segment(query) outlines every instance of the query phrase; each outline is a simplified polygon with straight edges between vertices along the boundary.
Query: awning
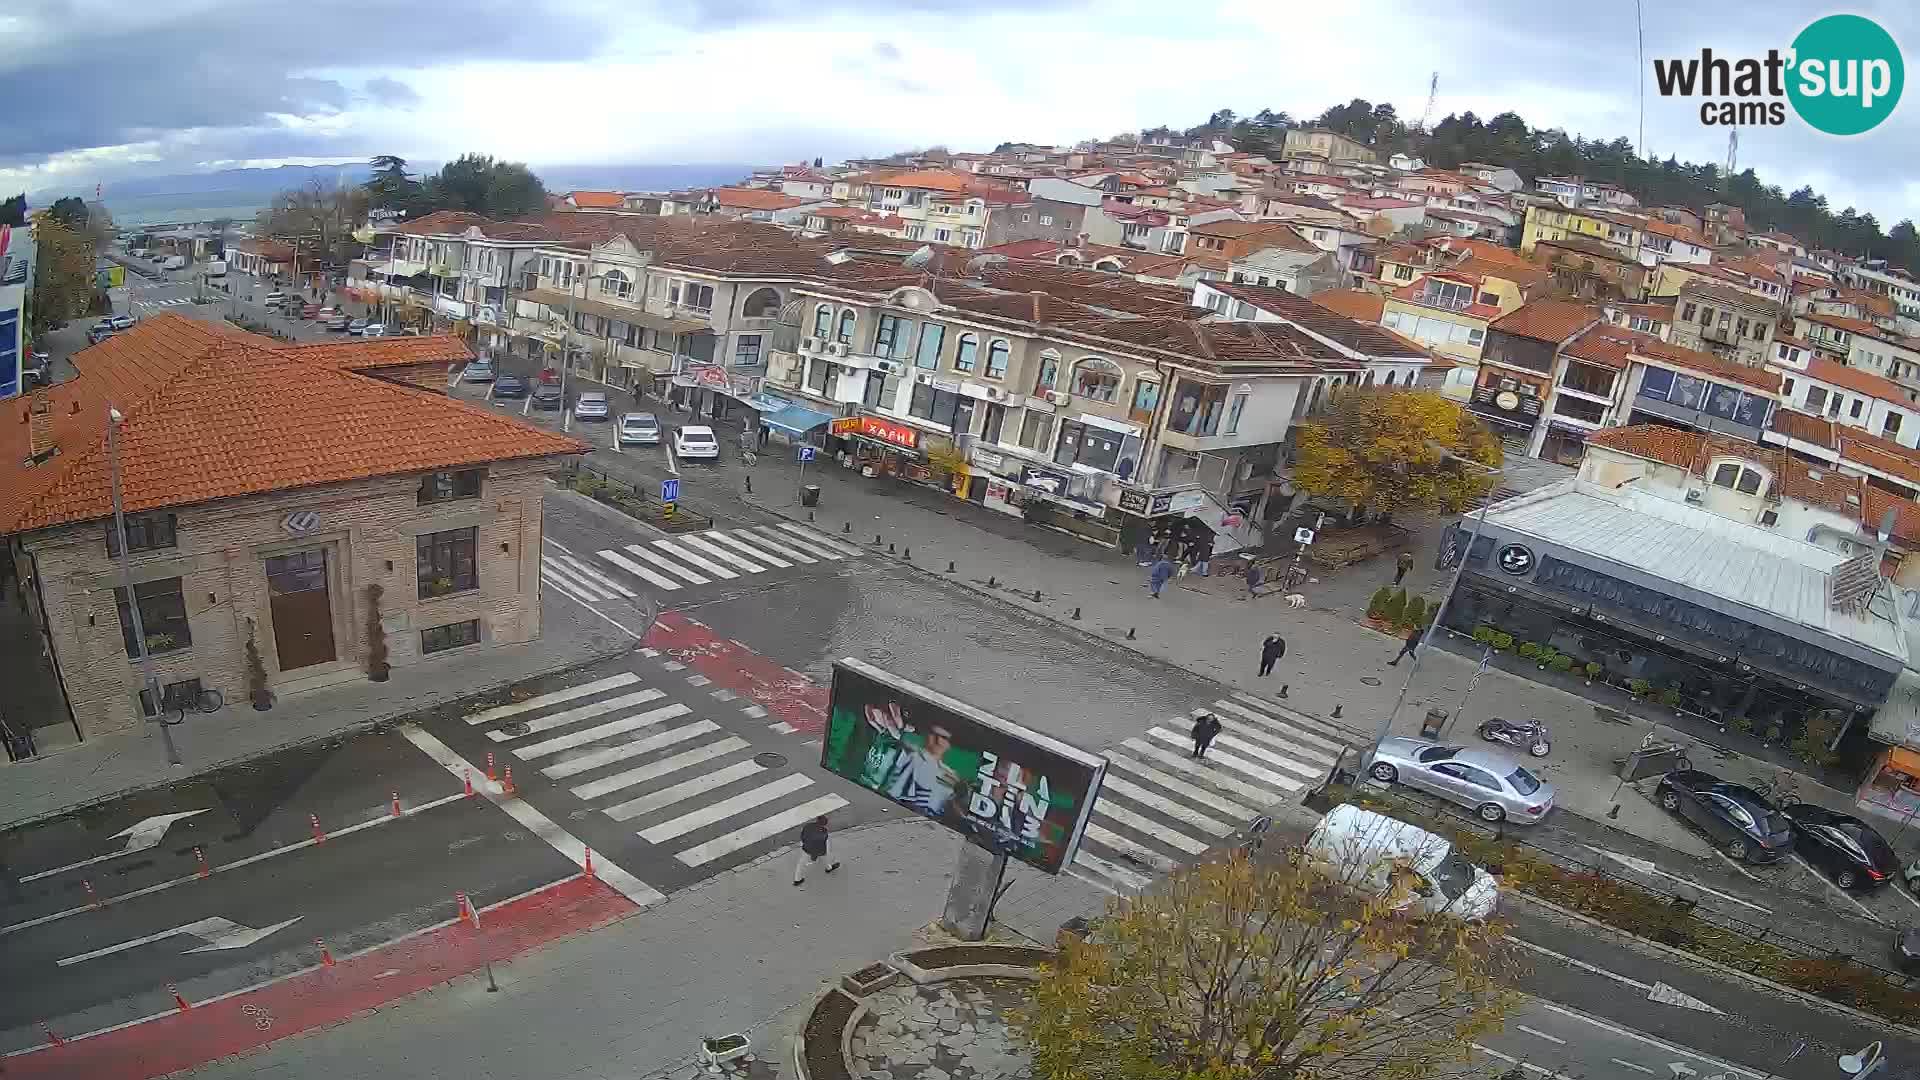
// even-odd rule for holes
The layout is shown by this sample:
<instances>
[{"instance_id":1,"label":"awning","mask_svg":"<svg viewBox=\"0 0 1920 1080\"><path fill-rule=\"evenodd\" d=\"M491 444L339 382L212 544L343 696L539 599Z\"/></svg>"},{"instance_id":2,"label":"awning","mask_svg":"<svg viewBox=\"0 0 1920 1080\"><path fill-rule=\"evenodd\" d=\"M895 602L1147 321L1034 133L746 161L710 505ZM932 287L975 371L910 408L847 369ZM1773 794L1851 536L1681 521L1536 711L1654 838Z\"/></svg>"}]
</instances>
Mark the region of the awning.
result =
<instances>
[{"instance_id":1,"label":"awning","mask_svg":"<svg viewBox=\"0 0 1920 1080\"><path fill-rule=\"evenodd\" d=\"M515 295L515 299L541 304L557 311L573 310L632 325L643 326L671 334L692 333L711 329L711 324L706 320L667 317L649 313L637 306L617 305L578 296L571 297L564 291L540 288L521 291Z\"/></svg>"},{"instance_id":2,"label":"awning","mask_svg":"<svg viewBox=\"0 0 1920 1080\"><path fill-rule=\"evenodd\" d=\"M749 398L743 399L742 403L760 413L775 413L792 406L792 402L784 399L763 394L757 394Z\"/></svg>"},{"instance_id":3,"label":"awning","mask_svg":"<svg viewBox=\"0 0 1920 1080\"><path fill-rule=\"evenodd\" d=\"M1884 702L1876 709L1868 733L1877 740L1898 747L1902 746L1920 748L1920 672L1904 667L1898 675Z\"/></svg>"},{"instance_id":4,"label":"awning","mask_svg":"<svg viewBox=\"0 0 1920 1080\"><path fill-rule=\"evenodd\" d=\"M763 424L800 436L804 436L833 419L831 415L797 405L790 405L776 412L764 414L761 419Z\"/></svg>"}]
</instances>

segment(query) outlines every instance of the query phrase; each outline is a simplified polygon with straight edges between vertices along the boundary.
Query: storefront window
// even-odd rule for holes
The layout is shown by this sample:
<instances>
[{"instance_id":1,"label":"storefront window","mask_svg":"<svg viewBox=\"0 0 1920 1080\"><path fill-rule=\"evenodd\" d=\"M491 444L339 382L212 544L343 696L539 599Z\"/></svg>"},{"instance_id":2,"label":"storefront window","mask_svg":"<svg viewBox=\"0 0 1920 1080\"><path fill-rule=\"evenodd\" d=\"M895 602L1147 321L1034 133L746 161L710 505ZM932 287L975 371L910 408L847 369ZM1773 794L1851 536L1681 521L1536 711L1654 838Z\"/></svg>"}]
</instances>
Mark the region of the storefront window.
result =
<instances>
[{"instance_id":1,"label":"storefront window","mask_svg":"<svg viewBox=\"0 0 1920 1080\"><path fill-rule=\"evenodd\" d=\"M1048 451L1054 417L1050 414L1029 410L1024 413L1018 440L1020 446L1027 449L1044 453Z\"/></svg>"},{"instance_id":2,"label":"storefront window","mask_svg":"<svg viewBox=\"0 0 1920 1080\"><path fill-rule=\"evenodd\" d=\"M188 617L184 602L182 579L176 577L135 584L134 593L138 600L141 625L148 654L160 654L190 647L192 642ZM123 643L128 657L140 656L125 588L114 588L114 595L123 634Z\"/></svg>"},{"instance_id":3,"label":"storefront window","mask_svg":"<svg viewBox=\"0 0 1920 1080\"><path fill-rule=\"evenodd\" d=\"M911 416L960 431L957 422L962 400L971 401L957 394L936 389L927 384L916 382L913 386L908 412ZM967 414L970 420L970 407Z\"/></svg>"},{"instance_id":4,"label":"storefront window","mask_svg":"<svg viewBox=\"0 0 1920 1080\"><path fill-rule=\"evenodd\" d=\"M1053 456L1055 463L1063 465L1079 465L1108 472L1116 472L1123 457L1132 460L1137 458L1138 439L1098 427L1071 420L1062 420L1060 427L1060 439Z\"/></svg>"},{"instance_id":5,"label":"storefront window","mask_svg":"<svg viewBox=\"0 0 1920 1080\"><path fill-rule=\"evenodd\" d=\"M938 323L929 322L921 324L918 345L914 353L914 365L923 369L934 370L938 368L944 339L944 326Z\"/></svg>"}]
</instances>

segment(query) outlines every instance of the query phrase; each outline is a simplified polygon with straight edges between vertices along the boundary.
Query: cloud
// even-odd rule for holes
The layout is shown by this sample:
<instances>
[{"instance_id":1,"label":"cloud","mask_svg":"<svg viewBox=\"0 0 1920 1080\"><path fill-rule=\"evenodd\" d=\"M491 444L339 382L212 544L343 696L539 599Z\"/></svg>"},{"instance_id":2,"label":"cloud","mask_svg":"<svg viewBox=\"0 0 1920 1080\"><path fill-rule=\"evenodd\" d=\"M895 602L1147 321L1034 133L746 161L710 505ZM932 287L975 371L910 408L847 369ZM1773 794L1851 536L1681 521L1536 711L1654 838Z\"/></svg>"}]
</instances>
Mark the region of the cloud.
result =
<instances>
[{"instance_id":1,"label":"cloud","mask_svg":"<svg viewBox=\"0 0 1920 1080\"><path fill-rule=\"evenodd\" d=\"M363 87L364 93L375 102L400 108L408 108L419 104L422 98L412 87L396 79L380 76L368 80Z\"/></svg>"}]
</instances>

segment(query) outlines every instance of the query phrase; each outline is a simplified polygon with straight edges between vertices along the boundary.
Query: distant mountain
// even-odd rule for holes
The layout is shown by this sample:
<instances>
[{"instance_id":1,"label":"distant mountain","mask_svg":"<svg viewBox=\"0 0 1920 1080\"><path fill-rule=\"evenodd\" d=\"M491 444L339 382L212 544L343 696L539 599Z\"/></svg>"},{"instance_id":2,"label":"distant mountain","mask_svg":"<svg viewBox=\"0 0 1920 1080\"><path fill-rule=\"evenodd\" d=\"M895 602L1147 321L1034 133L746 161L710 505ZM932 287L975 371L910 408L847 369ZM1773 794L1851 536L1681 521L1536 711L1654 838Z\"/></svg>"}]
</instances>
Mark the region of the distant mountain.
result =
<instances>
[{"instance_id":1,"label":"distant mountain","mask_svg":"<svg viewBox=\"0 0 1920 1080\"><path fill-rule=\"evenodd\" d=\"M534 166L533 171L540 176L548 191L561 194L575 190L665 191L732 184L748 177L755 166L743 164L712 163L708 164L614 165L556 165Z\"/></svg>"},{"instance_id":2,"label":"distant mountain","mask_svg":"<svg viewBox=\"0 0 1920 1080\"><path fill-rule=\"evenodd\" d=\"M372 172L364 161L327 165L220 170L201 173L177 174L119 180L104 184L103 197L110 207L118 200L218 192L225 194L245 193L262 196L262 202L279 191L304 186L314 178L328 185L362 183ZM31 193L29 199L31 205L50 205L54 199L71 192L63 188Z\"/></svg>"}]
</instances>

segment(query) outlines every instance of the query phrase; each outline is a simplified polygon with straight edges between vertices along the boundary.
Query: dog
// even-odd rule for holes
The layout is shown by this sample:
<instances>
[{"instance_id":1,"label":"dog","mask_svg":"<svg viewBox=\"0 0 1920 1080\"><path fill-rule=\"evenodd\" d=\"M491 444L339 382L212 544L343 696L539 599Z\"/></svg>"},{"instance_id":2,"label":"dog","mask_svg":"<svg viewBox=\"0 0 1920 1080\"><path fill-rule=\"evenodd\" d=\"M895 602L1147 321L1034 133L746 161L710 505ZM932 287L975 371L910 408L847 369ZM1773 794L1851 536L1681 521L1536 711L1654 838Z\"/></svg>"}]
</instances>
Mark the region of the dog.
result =
<instances>
[{"instance_id":1,"label":"dog","mask_svg":"<svg viewBox=\"0 0 1920 1080\"><path fill-rule=\"evenodd\" d=\"M1291 593L1283 597L1288 607L1297 609L1306 607L1307 599L1302 593Z\"/></svg>"}]
</instances>

